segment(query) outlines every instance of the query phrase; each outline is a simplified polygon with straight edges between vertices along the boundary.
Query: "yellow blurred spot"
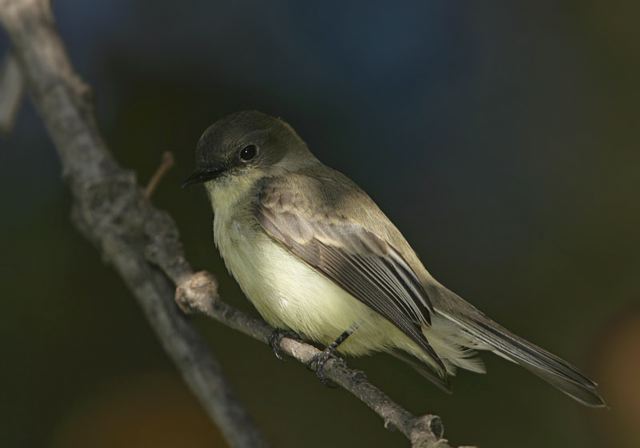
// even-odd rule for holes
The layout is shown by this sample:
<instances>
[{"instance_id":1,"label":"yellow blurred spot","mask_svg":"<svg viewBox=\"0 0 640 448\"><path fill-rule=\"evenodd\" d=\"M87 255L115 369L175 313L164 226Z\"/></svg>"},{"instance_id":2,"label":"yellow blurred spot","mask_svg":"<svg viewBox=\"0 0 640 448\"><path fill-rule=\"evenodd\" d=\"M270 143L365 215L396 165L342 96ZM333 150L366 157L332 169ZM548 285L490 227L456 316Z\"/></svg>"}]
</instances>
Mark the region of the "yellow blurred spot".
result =
<instances>
[{"instance_id":1,"label":"yellow blurred spot","mask_svg":"<svg viewBox=\"0 0 640 448\"><path fill-rule=\"evenodd\" d=\"M625 447L633 448L640 447L640 310L633 310L615 321L603 336L597 357L598 373L603 394L611 410L603 415L593 417L605 420L604 431L606 446Z\"/></svg>"},{"instance_id":2,"label":"yellow blurred spot","mask_svg":"<svg viewBox=\"0 0 640 448\"><path fill-rule=\"evenodd\" d=\"M197 448L226 447L221 435L204 413L195 399L177 375L171 375L167 373L153 373L131 377L126 377L104 387L75 408L71 413L63 418L53 437L52 448L74 448L81 447L104 448L152 447L157 448L172 447Z\"/></svg>"}]
</instances>

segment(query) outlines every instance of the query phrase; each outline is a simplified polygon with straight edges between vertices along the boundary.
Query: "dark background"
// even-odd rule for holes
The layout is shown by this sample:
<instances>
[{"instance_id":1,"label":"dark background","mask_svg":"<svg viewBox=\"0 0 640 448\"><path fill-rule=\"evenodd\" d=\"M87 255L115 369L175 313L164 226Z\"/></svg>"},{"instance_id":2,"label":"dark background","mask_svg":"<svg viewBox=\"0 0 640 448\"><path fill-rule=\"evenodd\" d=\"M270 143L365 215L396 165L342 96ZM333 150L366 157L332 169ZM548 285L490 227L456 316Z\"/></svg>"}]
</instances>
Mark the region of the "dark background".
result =
<instances>
[{"instance_id":1,"label":"dark background","mask_svg":"<svg viewBox=\"0 0 640 448\"><path fill-rule=\"evenodd\" d=\"M441 393L405 366L383 355L351 361L392 397L415 413L434 412L442 416L451 441L489 447L640 447L640 252L640 110L640 28L637 24L640 3L631 1L467 2L449 1L363 2L56 0L53 8L76 69L94 88L99 123L115 156L145 183L157 167L162 151L172 150L177 162L152 199L177 220L192 264L217 273L225 300L253 312L225 271L211 240L211 212L203 191L179 189L180 180L191 171L194 145L203 129L222 115L251 107L288 119L322 160L348 174L369 192L405 234L435 276L509 328L575 363L599 381L611 410L587 410L518 367L487 355L488 376L460 372L451 397ZM54 150L31 104L22 107L14 133L0 140L0 199L2 203L0 347L0 445L4 447L207 447L224 445L171 366L123 283L69 223L69 199ZM407 447L401 436L384 430L379 418L343 391L325 388L299 364L277 361L267 348L211 321L197 321L239 393L275 447ZM7 48L6 36L0 35L0 51Z\"/></svg>"}]
</instances>

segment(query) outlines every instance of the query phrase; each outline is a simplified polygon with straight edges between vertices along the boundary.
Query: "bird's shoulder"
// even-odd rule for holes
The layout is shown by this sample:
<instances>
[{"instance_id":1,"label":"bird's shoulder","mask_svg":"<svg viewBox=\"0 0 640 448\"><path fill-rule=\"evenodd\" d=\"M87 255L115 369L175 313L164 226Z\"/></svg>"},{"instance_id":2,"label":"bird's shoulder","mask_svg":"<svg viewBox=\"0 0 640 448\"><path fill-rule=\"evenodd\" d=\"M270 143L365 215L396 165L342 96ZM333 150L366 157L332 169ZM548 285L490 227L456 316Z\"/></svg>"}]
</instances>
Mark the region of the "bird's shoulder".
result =
<instances>
[{"instance_id":1,"label":"bird's shoulder","mask_svg":"<svg viewBox=\"0 0 640 448\"><path fill-rule=\"evenodd\" d=\"M276 223L280 229L286 228L288 234L297 233L300 240L306 240L314 235L326 236L327 240L340 239L341 245L350 240L353 244L354 250L364 240L367 246L379 246L378 250L385 252L391 248L402 256L418 274L422 274L424 269L410 245L401 233L367 193L345 175L338 171L323 165L263 179L259 186L255 206L265 221Z\"/></svg>"},{"instance_id":2,"label":"bird's shoulder","mask_svg":"<svg viewBox=\"0 0 640 448\"><path fill-rule=\"evenodd\" d=\"M368 208L378 208L375 204L356 184L341 173L326 167L324 170L314 169L291 171L275 176L265 178L258 184L257 203L278 212L293 212L309 218L346 221L354 219L358 217L352 215L353 206L358 204L362 207Z\"/></svg>"}]
</instances>

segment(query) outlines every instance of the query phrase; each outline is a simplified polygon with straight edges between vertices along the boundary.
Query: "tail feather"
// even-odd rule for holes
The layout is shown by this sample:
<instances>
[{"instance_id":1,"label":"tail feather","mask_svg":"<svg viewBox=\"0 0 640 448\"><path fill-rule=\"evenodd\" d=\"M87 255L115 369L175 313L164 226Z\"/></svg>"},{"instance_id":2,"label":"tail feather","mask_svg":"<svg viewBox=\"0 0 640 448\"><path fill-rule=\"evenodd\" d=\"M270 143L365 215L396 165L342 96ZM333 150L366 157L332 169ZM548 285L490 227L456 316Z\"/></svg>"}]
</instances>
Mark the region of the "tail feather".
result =
<instances>
[{"instance_id":1,"label":"tail feather","mask_svg":"<svg viewBox=\"0 0 640 448\"><path fill-rule=\"evenodd\" d=\"M451 386L447 375L441 376L437 375L430 366L429 366L423 361L406 352L399 350L395 350L388 352L394 357L404 362L410 366L423 377L431 382L441 390L449 394L452 394Z\"/></svg>"},{"instance_id":2,"label":"tail feather","mask_svg":"<svg viewBox=\"0 0 640 448\"><path fill-rule=\"evenodd\" d=\"M447 373L452 376L456 374L457 367L481 374L487 373L483 360L479 357L472 338L460 330L459 326L442 316L434 315L430 326L423 326L421 330L437 354L445 365Z\"/></svg>"},{"instance_id":3,"label":"tail feather","mask_svg":"<svg viewBox=\"0 0 640 448\"><path fill-rule=\"evenodd\" d=\"M437 311L442 315L458 325L494 353L523 367L581 403L593 407L601 407L606 405L597 390L597 384L585 376L569 363L539 347L515 335L477 311L471 316L460 317L448 312Z\"/></svg>"}]
</instances>

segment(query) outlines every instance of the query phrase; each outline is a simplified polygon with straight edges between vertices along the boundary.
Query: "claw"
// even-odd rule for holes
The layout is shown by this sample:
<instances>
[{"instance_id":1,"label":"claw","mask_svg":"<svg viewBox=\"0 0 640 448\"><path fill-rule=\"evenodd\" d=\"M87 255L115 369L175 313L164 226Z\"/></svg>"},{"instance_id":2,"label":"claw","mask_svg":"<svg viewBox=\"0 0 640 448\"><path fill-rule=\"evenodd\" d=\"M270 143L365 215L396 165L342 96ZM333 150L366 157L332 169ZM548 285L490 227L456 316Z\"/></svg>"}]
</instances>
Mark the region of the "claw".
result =
<instances>
[{"instance_id":1,"label":"claw","mask_svg":"<svg viewBox=\"0 0 640 448\"><path fill-rule=\"evenodd\" d=\"M341 358L337 357L331 347L329 347L324 350L313 357L313 358L309 364L309 368L313 371L321 382L323 384L329 387L338 387L331 380L326 377L324 370L326 364L330 359L334 359L336 361L342 362Z\"/></svg>"},{"instance_id":2,"label":"claw","mask_svg":"<svg viewBox=\"0 0 640 448\"><path fill-rule=\"evenodd\" d=\"M300 338L297 334L289 330L275 329L271 334L268 341L276 358L280 360L284 360L286 353L284 353L280 346L282 339L286 337L287 338L299 340Z\"/></svg>"}]
</instances>

